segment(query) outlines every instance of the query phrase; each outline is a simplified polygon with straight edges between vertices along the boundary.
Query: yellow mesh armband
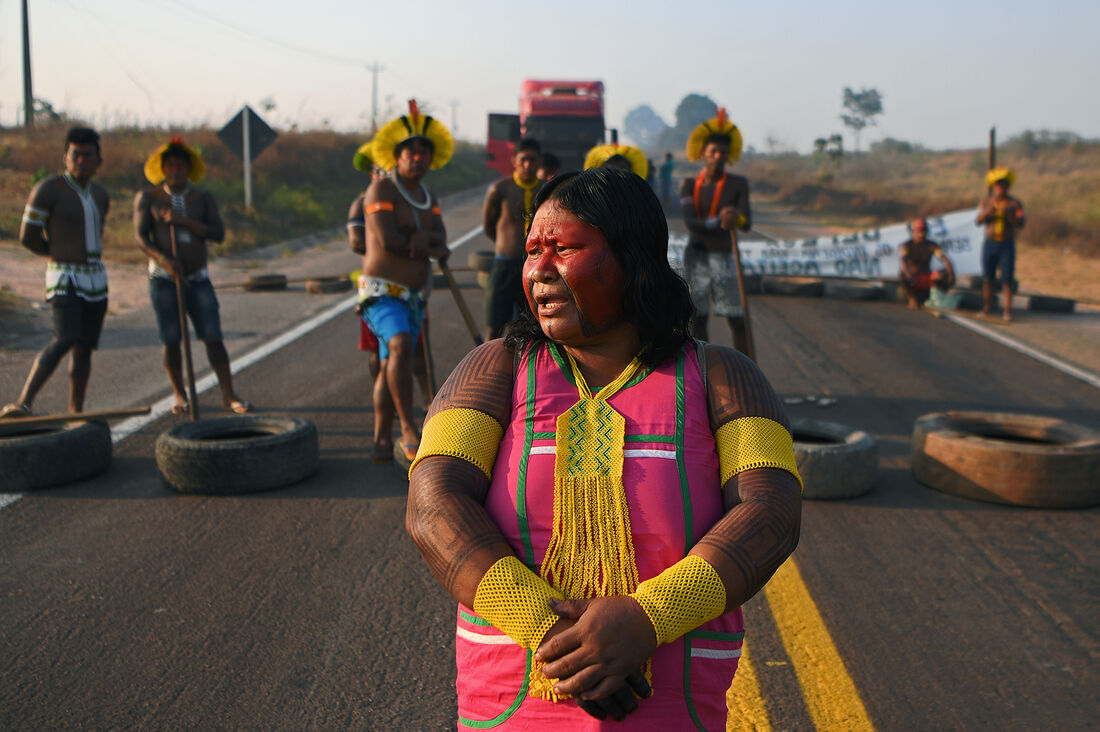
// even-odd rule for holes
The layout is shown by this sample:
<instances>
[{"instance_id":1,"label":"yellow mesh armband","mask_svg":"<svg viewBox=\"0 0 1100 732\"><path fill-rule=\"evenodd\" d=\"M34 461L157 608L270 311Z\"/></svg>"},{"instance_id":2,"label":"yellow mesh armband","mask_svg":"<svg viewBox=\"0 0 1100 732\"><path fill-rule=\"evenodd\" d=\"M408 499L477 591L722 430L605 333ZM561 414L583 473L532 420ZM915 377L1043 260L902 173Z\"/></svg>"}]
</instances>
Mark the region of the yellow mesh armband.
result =
<instances>
[{"instance_id":1,"label":"yellow mesh armband","mask_svg":"<svg viewBox=\"0 0 1100 732\"><path fill-rule=\"evenodd\" d=\"M429 456L444 455L459 458L476 466L490 479L504 428L492 417L477 410L462 408L454 408L439 412L432 416L424 426L419 449L410 469L410 475L420 461Z\"/></svg>"},{"instance_id":2,"label":"yellow mesh armband","mask_svg":"<svg viewBox=\"0 0 1100 732\"><path fill-rule=\"evenodd\" d=\"M716 570L705 560L697 556L689 555L655 577L641 583L631 596L640 604L654 626L658 644L670 643L690 631L725 612L726 590Z\"/></svg>"},{"instance_id":3,"label":"yellow mesh armband","mask_svg":"<svg viewBox=\"0 0 1100 732\"><path fill-rule=\"evenodd\" d=\"M548 603L551 598L565 599L561 593L531 571L516 556L509 556L500 559L490 567L478 585L474 602L474 611L522 647L529 650L536 650L545 634L558 620L559 616L550 610Z\"/></svg>"},{"instance_id":4,"label":"yellow mesh armband","mask_svg":"<svg viewBox=\"0 0 1100 732\"><path fill-rule=\"evenodd\" d=\"M732 476L746 470L768 467L780 468L792 474L802 487L802 480L798 472L793 449L793 439L791 433L779 423L765 417L742 417L723 424L715 434L720 466L721 484L725 484Z\"/></svg>"}]
</instances>

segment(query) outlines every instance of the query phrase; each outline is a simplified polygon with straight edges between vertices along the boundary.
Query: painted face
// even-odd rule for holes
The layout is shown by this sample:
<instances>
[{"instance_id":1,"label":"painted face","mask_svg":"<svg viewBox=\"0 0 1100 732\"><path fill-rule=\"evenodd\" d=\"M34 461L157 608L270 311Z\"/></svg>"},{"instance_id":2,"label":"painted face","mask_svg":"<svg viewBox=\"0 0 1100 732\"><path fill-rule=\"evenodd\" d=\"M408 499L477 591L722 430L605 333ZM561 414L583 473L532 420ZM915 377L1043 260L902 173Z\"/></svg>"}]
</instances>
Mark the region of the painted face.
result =
<instances>
[{"instance_id":1,"label":"painted face","mask_svg":"<svg viewBox=\"0 0 1100 732\"><path fill-rule=\"evenodd\" d=\"M570 345L581 345L598 341L601 335L623 322L622 297L626 275L603 234L551 201L539 208L533 220L526 244L526 258L523 269L524 287L529 304L545 334L554 341Z\"/></svg>"},{"instance_id":2,"label":"painted face","mask_svg":"<svg viewBox=\"0 0 1100 732\"><path fill-rule=\"evenodd\" d=\"M927 235L927 224L922 220L919 219L912 222L911 227L911 233L913 241L917 243L924 241Z\"/></svg>"},{"instance_id":3,"label":"painted face","mask_svg":"<svg viewBox=\"0 0 1100 732\"><path fill-rule=\"evenodd\" d=\"M523 181L528 182L535 180L540 160L540 156L532 150L523 150L516 153L513 158L514 171Z\"/></svg>"},{"instance_id":4,"label":"painted face","mask_svg":"<svg viewBox=\"0 0 1100 732\"><path fill-rule=\"evenodd\" d=\"M432 149L419 139L413 141L402 148L396 162L397 171L399 175L405 178L420 178L427 174L430 167L432 156Z\"/></svg>"},{"instance_id":5,"label":"painted face","mask_svg":"<svg viewBox=\"0 0 1100 732\"><path fill-rule=\"evenodd\" d=\"M719 142L710 142L705 145L702 154L703 162L708 172L713 174L720 173L724 170L729 152L729 147Z\"/></svg>"},{"instance_id":6,"label":"painted face","mask_svg":"<svg viewBox=\"0 0 1100 732\"><path fill-rule=\"evenodd\" d=\"M165 182L171 189L178 189L186 186L191 168L190 161L174 156L166 159L162 162L162 169L165 175Z\"/></svg>"},{"instance_id":7,"label":"painted face","mask_svg":"<svg viewBox=\"0 0 1100 732\"><path fill-rule=\"evenodd\" d=\"M73 179L83 182L89 181L95 173L102 161L101 157L96 145L91 143L68 143L64 159L65 169Z\"/></svg>"}]
</instances>

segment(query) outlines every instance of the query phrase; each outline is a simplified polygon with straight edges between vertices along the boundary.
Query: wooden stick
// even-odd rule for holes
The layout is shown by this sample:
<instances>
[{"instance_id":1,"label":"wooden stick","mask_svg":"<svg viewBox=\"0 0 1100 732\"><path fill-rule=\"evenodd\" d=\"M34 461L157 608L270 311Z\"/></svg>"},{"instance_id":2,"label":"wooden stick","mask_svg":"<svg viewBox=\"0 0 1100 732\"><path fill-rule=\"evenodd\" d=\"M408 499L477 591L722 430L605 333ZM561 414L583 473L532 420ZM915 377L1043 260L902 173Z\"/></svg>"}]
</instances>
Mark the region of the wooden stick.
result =
<instances>
[{"instance_id":1,"label":"wooden stick","mask_svg":"<svg viewBox=\"0 0 1100 732\"><path fill-rule=\"evenodd\" d=\"M428 396L429 402L433 401L436 393L436 384L434 376L434 365L429 337L429 327L426 319L422 322L421 331L421 339L425 363L425 367L429 391Z\"/></svg>"},{"instance_id":2,"label":"wooden stick","mask_svg":"<svg viewBox=\"0 0 1100 732\"><path fill-rule=\"evenodd\" d=\"M286 278L287 285L304 283L316 279L343 279L347 276L343 274L337 274L333 275L313 275L304 277ZM255 284L248 280L224 283L214 283L215 289L243 288ZM467 266L451 267L451 272L466 272L473 270ZM277 275L280 273L269 273L268 274Z\"/></svg>"},{"instance_id":3,"label":"wooden stick","mask_svg":"<svg viewBox=\"0 0 1100 732\"><path fill-rule=\"evenodd\" d=\"M737 236L735 231L731 230L730 235L735 264L736 274L743 316L746 339L746 355L755 362L755 354L754 343L751 330L748 305Z\"/></svg>"},{"instance_id":4,"label":"wooden stick","mask_svg":"<svg viewBox=\"0 0 1100 732\"><path fill-rule=\"evenodd\" d=\"M175 280L178 306L189 397L189 408L192 421L199 420L199 414L192 359L183 286L182 264L179 258L175 223L169 225L173 260L174 258L176 265L176 275Z\"/></svg>"},{"instance_id":5,"label":"wooden stick","mask_svg":"<svg viewBox=\"0 0 1100 732\"><path fill-rule=\"evenodd\" d=\"M476 324L472 316L449 267L445 262L438 262L439 266L446 279L463 318L476 345L481 345L484 341L477 330Z\"/></svg>"},{"instance_id":6,"label":"wooden stick","mask_svg":"<svg viewBox=\"0 0 1100 732\"><path fill-rule=\"evenodd\" d=\"M102 421L151 413L151 406L146 406L117 410L110 410L90 412L66 413L26 417L13 417L0 420L0 433L7 432L21 427L49 425L69 422Z\"/></svg>"}]
</instances>

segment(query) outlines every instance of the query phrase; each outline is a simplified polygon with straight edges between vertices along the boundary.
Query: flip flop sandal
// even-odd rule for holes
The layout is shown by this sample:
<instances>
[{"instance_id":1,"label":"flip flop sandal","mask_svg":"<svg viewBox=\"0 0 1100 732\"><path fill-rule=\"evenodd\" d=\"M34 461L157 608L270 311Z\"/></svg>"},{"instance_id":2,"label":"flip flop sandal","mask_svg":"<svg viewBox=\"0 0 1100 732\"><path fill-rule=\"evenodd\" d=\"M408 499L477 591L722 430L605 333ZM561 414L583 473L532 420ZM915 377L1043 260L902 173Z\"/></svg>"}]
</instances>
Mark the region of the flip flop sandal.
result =
<instances>
[{"instance_id":1,"label":"flip flop sandal","mask_svg":"<svg viewBox=\"0 0 1100 732\"><path fill-rule=\"evenodd\" d=\"M176 403L172 405L171 412L173 414L186 414L190 412L190 407L189 402L185 401L184 402Z\"/></svg>"},{"instance_id":2,"label":"flip flop sandal","mask_svg":"<svg viewBox=\"0 0 1100 732\"><path fill-rule=\"evenodd\" d=\"M224 407L233 413L241 415L246 414L252 411L253 405L246 401L237 399L239 400L233 400L228 404Z\"/></svg>"},{"instance_id":3,"label":"flip flop sandal","mask_svg":"<svg viewBox=\"0 0 1100 732\"><path fill-rule=\"evenodd\" d=\"M0 419L7 418L12 419L32 416L30 408L23 404L17 403L9 403L0 410Z\"/></svg>"},{"instance_id":4,"label":"flip flop sandal","mask_svg":"<svg viewBox=\"0 0 1100 732\"><path fill-rule=\"evenodd\" d=\"M419 444L417 443L402 443L394 445L393 452L394 459L401 467L407 471L411 467L412 463L415 459Z\"/></svg>"}]
</instances>

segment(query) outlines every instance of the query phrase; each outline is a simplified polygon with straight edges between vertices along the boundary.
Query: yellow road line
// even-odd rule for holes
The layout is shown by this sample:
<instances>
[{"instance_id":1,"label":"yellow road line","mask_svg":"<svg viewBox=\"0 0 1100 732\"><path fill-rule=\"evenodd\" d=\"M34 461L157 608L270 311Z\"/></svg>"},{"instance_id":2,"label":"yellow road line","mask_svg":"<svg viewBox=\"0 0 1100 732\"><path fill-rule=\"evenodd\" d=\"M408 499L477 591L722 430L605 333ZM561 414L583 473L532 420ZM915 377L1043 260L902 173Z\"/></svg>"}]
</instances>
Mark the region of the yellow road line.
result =
<instances>
[{"instance_id":1,"label":"yellow road line","mask_svg":"<svg viewBox=\"0 0 1100 732\"><path fill-rule=\"evenodd\" d=\"M801 685L808 712L817 730L824 732L839 730L846 732L870 732L874 729L858 691L825 625L817 606L804 583L793 557L782 565L765 587L765 594L781 639Z\"/></svg>"},{"instance_id":2,"label":"yellow road line","mask_svg":"<svg viewBox=\"0 0 1100 732\"><path fill-rule=\"evenodd\" d=\"M726 694L726 700L728 710L726 732L772 732L772 727L768 717L755 669L747 644L743 644L741 658L733 681Z\"/></svg>"}]
</instances>

